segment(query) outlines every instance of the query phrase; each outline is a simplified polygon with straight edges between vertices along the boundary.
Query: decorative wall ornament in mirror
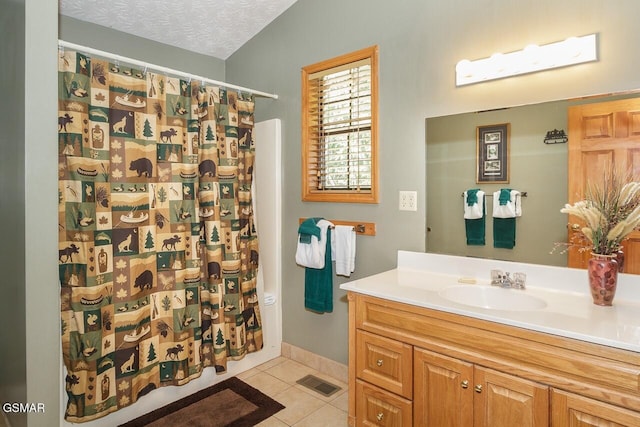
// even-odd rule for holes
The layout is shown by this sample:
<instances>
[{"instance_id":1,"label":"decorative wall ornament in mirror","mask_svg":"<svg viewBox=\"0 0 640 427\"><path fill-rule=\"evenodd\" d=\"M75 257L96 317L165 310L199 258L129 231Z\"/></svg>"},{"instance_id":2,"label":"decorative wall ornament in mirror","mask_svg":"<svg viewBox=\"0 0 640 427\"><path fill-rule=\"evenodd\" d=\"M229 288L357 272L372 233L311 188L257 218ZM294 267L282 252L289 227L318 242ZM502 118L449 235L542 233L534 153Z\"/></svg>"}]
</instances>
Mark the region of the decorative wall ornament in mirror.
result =
<instances>
[{"instance_id":1,"label":"decorative wall ornament in mirror","mask_svg":"<svg viewBox=\"0 0 640 427\"><path fill-rule=\"evenodd\" d=\"M555 129L551 131L548 131L543 141L546 144L550 144L567 143L568 139L567 135L563 129L559 130Z\"/></svg>"},{"instance_id":2,"label":"decorative wall ornament in mirror","mask_svg":"<svg viewBox=\"0 0 640 427\"><path fill-rule=\"evenodd\" d=\"M426 223L427 228L426 247L428 252L508 260L538 264L567 266L566 254L550 253L555 242L567 241L567 216L559 212L566 202L568 193L567 181L568 144L541 144L550 129L568 129L568 107L586 103L601 102L621 98L640 97L640 91L627 93L570 100L555 101L481 112L473 112L426 119L426 186L427 190ZM486 221L486 234L488 242L485 246L466 246L463 198L459 195L471 188L479 188L488 195L505 187L505 183L485 182L476 182L477 127L495 123L509 123L509 188L528 192L527 204L523 204L521 217L516 219L516 243L513 249L494 248L491 243L492 221Z\"/></svg>"}]
</instances>

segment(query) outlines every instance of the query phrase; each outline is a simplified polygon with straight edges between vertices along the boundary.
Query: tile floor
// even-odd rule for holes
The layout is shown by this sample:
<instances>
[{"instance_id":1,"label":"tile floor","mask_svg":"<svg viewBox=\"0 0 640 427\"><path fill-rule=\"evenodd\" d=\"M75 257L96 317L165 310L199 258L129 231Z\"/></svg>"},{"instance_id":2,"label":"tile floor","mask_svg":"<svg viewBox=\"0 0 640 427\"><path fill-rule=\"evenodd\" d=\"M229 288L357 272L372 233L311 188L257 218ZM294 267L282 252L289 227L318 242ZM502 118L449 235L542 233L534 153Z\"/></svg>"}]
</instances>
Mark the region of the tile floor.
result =
<instances>
[{"instance_id":1,"label":"tile floor","mask_svg":"<svg viewBox=\"0 0 640 427\"><path fill-rule=\"evenodd\" d=\"M238 377L248 384L283 404L286 408L259 424L260 427L281 427L286 426L303 427L326 426L338 427L347 426L348 399L347 384L319 372L305 365L285 357L279 357L238 375ZM309 374L319 377L341 388L338 392L328 397L322 395L306 387L296 384L297 380Z\"/></svg>"}]
</instances>

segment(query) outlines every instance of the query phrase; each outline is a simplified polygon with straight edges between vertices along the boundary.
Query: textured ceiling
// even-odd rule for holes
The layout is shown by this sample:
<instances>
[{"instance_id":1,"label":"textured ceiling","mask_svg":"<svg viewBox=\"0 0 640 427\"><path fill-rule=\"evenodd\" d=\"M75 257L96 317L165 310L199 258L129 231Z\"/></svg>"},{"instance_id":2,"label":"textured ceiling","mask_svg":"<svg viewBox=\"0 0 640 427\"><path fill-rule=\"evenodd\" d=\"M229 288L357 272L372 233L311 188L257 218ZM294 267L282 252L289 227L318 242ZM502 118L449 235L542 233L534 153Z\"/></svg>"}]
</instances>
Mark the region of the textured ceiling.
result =
<instances>
[{"instance_id":1,"label":"textured ceiling","mask_svg":"<svg viewBox=\"0 0 640 427\"><path fill-rule=\"evenodd\" d=\"M59 0L59 10L60 14L166 44L222 59L226 59L278 16L293 4L297 0L186 0L182 1L168 0Z\"/></svg>"}]
</instances>

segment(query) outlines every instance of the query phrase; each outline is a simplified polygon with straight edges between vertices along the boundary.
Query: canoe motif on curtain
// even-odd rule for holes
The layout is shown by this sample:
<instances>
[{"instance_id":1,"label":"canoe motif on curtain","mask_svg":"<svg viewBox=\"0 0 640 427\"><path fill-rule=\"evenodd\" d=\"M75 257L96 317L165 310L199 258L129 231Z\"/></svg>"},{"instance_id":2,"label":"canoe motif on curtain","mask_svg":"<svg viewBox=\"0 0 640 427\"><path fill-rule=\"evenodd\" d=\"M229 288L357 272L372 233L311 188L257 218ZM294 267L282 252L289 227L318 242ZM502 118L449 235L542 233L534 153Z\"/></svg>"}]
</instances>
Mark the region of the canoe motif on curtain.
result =
<instances>
[{"instance_id":1,"label":"canoe motif on curtain","mask_svg":"<svg viewBox=\"0 0 640 427\"><path fill-rule=\"evenodd\" d=\"M252 134L254 104L251 95L115 64L68 50L59 52L59 278L61 285L61 329L68 401L65 418L73 423L92 420L129 405L148 392L165 385L181 385L200 375L204 367L214 366L217 372L225 371L227 362L262 348L262 329L256 289L258 247L253 221L251 190L254 153Z\"/></svg>"}]
</instances>

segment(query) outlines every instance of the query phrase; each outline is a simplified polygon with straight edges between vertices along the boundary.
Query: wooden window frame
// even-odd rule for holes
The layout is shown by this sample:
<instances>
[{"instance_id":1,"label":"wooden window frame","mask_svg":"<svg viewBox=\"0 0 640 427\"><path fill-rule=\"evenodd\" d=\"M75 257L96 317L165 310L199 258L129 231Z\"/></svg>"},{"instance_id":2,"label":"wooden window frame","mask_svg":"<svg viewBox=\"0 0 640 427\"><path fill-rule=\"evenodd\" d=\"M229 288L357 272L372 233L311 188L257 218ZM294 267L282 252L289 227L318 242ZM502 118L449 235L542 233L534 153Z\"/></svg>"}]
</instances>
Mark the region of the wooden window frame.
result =
<instances>
[{"instance_id":1,"label":"wooden window frame","mask_svg":"<svg viewBox=\"0 0 640 427\"><path fill-rule=\"evenodd\" d=\"M373 46L343 55L302 68L302 197L302 201L323 202L354 203L378 203L378 107L379 92L378 87L378 46ZM371 70L371 188L364 190L360 189L344 190L319 190L313 187L309 174L311 163L309 154L312 147L313 133L311 129L310 94L309 76L316 73L339 67L362 60L370 60Z\"/></svg>"}]
</instances>

